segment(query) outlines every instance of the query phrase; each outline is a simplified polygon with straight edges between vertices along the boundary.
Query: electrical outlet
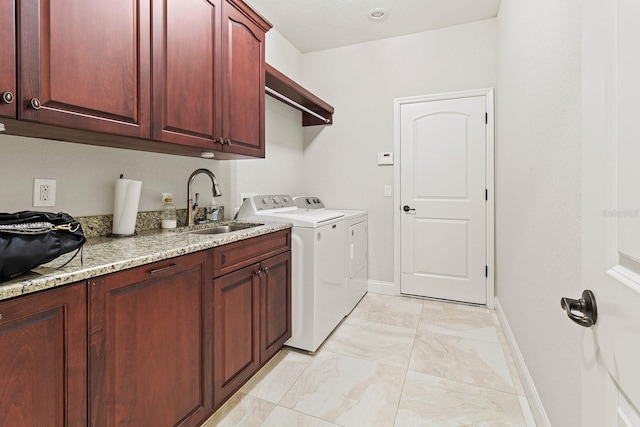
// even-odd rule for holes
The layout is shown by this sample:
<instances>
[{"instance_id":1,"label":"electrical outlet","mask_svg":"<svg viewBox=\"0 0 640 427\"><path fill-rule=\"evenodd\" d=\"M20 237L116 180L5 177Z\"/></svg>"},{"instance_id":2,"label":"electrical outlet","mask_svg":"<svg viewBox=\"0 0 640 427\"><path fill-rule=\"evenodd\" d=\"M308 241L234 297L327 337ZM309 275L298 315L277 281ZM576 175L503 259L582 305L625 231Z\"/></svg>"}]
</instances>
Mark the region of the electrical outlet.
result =
<instances>
[{"instance_id":1,"label":"electrical outlet","mask_svg":"<svg viewBox=\"0 0 640 427\"><path fill-rule=\"evenodd\" d=\"M55 206L56 186L56 180L48 179L34 179L33 202L33 207L38 207Z\"/></svg>"},{"instance_id":2,"label":"electrical outlet","mask_svg":"<svg viewBox=\"0 0 640 427\"><path fill-rule=\"evenodd\" d=\"M46 184L41 184L40 187L40 195L39 200L41 201L48 202L50 199L50 185Z\"/></svg>"}]
</instances>

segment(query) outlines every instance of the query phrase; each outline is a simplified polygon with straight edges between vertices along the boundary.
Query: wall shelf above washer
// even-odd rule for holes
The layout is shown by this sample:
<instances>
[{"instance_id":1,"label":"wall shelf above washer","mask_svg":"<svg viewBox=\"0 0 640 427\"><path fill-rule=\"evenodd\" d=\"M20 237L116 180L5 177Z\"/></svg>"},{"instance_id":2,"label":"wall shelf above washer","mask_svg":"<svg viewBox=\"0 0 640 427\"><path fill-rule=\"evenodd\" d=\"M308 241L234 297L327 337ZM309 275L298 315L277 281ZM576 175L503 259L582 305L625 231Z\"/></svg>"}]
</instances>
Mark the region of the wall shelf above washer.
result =
<instances>
[{"instance_id":1,"label":"wall shelf above washer","mask_svg":"<svg viewBox=\"0 0 640 427\"><path fill-rule=\"evenodd\" d=\"M265 63L265 89L267 94L292 107L302 111L302 126L324 125L328 125L332 124L332 120L334 108L270 65Z\"/></svg>"}]
</instances>

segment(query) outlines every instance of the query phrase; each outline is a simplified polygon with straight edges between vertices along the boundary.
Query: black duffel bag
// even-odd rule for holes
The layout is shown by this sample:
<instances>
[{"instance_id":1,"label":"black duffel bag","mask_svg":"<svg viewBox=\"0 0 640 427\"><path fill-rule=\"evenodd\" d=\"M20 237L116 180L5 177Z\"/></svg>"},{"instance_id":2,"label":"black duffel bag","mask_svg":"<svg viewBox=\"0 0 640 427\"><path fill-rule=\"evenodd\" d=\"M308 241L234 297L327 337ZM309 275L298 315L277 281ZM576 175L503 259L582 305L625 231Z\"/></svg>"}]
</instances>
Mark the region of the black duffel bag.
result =
<instances>
[{"instance_id":1,"label":"black duffel bag","mask_svg":"<svg viewBox=\"0 0 640 427\"><path fill-rule=\"evenodd\" d=\"M53 260L61 255L77 249L79 251L86 240L80 223L68 214L31 211L23 211L15 213L0 213L0 282L6 281L20 274Z\"/></svg>"}]
</instances>

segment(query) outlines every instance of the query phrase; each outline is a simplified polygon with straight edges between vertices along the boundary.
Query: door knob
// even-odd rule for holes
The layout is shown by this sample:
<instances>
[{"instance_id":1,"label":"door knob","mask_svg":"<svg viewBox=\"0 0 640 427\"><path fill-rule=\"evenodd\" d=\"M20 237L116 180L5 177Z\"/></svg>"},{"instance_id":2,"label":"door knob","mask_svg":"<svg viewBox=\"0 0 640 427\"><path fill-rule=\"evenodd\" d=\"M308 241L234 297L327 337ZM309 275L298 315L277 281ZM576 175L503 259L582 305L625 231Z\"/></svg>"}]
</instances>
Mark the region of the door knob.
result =
<instances>
[{"instance_id":1,"label":"door knob","mask_svg":"<svg viewBox=\"0 0 640 427\"><path fill-rule=\"evenodd\" d=\"M582 298L578 300L565 297L561 298L561 307L565 310L568 317L574 322L583 327L590 327L596 324L597 316L597 307L594 294L589 290L584 290L582 294ZM579 312L581 314L576 314L575 312Z\"/></svg>"},{"instance_id":2,"label":"door knob","mask_svg":"<svg viewBox=\"0 0 640 427\"><path fill-rule=\"evenodd\" d=\"M415 211L415 209L411 208L407 205L404 205L403 207L403 211L406 212Z\"/></svg>"}]
</instances>

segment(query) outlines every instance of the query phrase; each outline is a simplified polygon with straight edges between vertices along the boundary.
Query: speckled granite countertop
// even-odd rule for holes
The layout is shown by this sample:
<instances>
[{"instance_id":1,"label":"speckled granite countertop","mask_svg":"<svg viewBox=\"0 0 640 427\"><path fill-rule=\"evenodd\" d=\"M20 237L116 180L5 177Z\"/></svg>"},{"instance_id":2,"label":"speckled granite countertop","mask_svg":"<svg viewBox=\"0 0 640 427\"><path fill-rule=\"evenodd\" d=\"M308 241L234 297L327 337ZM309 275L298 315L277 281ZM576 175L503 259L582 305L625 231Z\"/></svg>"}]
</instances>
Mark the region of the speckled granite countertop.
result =
<instances>
[{"instance_id":1,"label":"speckled granite countertop","mask_svg":"<svg viewBox=\"0 0 640 427\"><path fill-rule=\"evenodd\" d=\"M83 247L83 262L81 263L80 254L63 268L58 268L73 256L75 250L10 281L0 283L0 300L6 299L95 277L186 254L204 250L229 243L290 228L293 224L284 224L266 223L266 224L233 232L218 234L196 234L188 233L191 229L182 228L175 231L149 230L132 237L112 238L107 237L89 238ZM232 220L214 225L235 224ZM196 228L208 228L204 225Z\"/></svg>"}]
</instances>

